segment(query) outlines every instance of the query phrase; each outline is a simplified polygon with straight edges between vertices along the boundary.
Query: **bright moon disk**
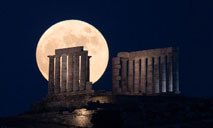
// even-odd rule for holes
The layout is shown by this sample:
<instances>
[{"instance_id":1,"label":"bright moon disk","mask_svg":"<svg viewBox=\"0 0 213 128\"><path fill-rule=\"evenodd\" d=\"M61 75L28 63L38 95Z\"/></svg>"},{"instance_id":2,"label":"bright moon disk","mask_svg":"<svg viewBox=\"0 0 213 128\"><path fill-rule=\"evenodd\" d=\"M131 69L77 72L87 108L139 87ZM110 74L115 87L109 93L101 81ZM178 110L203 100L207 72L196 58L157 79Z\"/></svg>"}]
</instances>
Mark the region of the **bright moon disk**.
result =
<instances>
[{"instance_id":1,"label":"bright moon disk","mask_svg":"<svg viewBox=\"0 0 213 128\"><path fill-rule=\"evenodd\" d=\"M105 71L106 68L108 64L109 56L109 52L106 40L105 39L101 33L93 26L85 22L78 20L66 20L55 24L45 31L44 33L41 37L38 43L36 51L36 58L39 69L43 76L48 80L49 60L47 56L50 55L54 55L55 53L55 49L67 48L69 47L84 46L84 50L88 50L88 56L92 56L90 60L90 81L94 83L99 80Z\"/></svg>"}]
</instances>

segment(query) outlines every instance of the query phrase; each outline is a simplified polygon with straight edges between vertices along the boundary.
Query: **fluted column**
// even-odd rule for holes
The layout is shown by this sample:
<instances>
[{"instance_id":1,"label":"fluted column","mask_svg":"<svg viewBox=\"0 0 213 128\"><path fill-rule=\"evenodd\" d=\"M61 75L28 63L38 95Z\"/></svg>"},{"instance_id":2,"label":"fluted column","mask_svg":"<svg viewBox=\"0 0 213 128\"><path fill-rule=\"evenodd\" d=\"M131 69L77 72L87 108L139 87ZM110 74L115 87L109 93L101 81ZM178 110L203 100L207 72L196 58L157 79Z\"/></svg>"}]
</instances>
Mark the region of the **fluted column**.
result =
<instances>
[{"instance_id":1,"label":"fluted column","mask_svg":"<svg viewBox=\"0 0 213 128\"><path fill-rule=\"evenodd\" d=\"M52 56L48 56L49 58L49 77L48 81L49 79L48 84L48 95L50 95L54 93L54 58L56 57Z\"/></svg>"},{"instance_id":2,"label":"fluted column","mask_svg":"<svg viewBox=\"0 0 213 128\"><path fill-rule=\"evenodd\" d=\"M166 56L161 56L160 60L161 58L160 71L160 92L166 92Z\"/></svg>"},{"instance_id":3,"label":"fluted column","mask_svg":"<svg viewBox=\"0 0 213 128\"><path fill-rule=\"evenodd\" d=\"M87 56L86 59L86 81L90 81L90 60L91 56Z\"/></svg>"},{"instance_id":4,"label":"fluted column","mask_svg":"<svg viewBox=\"0 0 213 128\"><path fill-rule=\"evenodd\" d=\"M120 88L119 87L119 83L120 79L118 78L120 78L119 73L121 67L120 64L120 58L118 57L116 57L112 59L112 86L113 84L112 90L114 94L119 93Z\"/></svg>"},{"instance_id":5,"label":"fluted column","mask_svg":"<svg viewBox=\"0 0 213 128\"><path fill-rule=\"evenodd\" d=\"M59 93L60 91L60 56L56 56L56 61L55 65L56 63L55 68L55 84L54 91L55 93Z\"/></svg>"},{"instance_id":6,"label":"fluted column","mask_svg":"<svg viewBox=\"0 0 213 128\"><path fill-rule=\"evenodd\" d=\"M154 93L159 93L160 88L159 83L159 57L157 56L158 57L154 57L154 72L153 70L154 76Z\"/></svg>"},{"instance_id":7,"label":"fluted column","mask_svg":"<svg viewBox=\"0 0 213 128\"><path fill-rule=\"evenodd\" d=\"M146 59L147 58L143 57L141 59L141 73L140 77L141 75L140 82L140 86L142 94L146 93Z\"/></svg>"},{"instance_id":8,"label":"fluted column","mask_svg":"<svg viewBox=\"0 0 213 128\"><path fill-rule=\"evenodd\" d=\"M147 66L148 64L148 69L147 74L148 72L147 77L147 94L152 94L153 92L153 71L152 67L153 65L152 61L152 57L150 57L148 58L148 62Z\"/></svg>"},{"instance_id":9,"label":"fluted column","mask_svg":"<svg viewBox=\"0 0 213 128\"><path fill-rule=\"evenodd\" d=\"M68 57L68 81L67 88L67 92L72 92L73 90L73 72L74 68L73 57L74 56L70 55Z\"/></svg>"},{"instance_id":10,"label":"fluted column","mask_svg":"<svg viewBox=\"0 0 213 128\"><path fill-rule=\"evenodd\" d=\"M62 71L61 80L62 78L61 83L61 88L60 92L64 93L65 91L66 93L67 79L67 55L62 55Z\"/></svg>"},{"instance_id":11,"label":"fluted column","mask_svg":"<svg viewBox=\"0 0 213 128\"><path fill-rule=\"evenodd\" d=\"M80 90L85 90L86 88L86 62L87 52L83 52L81 56L81 70L80 75L81 73L80 78Z\"/></svg>"},{"instance_id":12,"label":"fluted column","mask_svg":"<svg viewBox=\"0 0 213 128\"><path fill-rule=\"evenodd\" d=\"M126 93L127 91L127 60L129 59L125 58L121 58L121 69L122 67L121 74L122 72L121 77L122 91L122 93Z\"/></svg>"},{"instance_id":13,"label":"fluted column","mask_svg":"<svg viewBox=\"0 0 213 128\"><path fill-rule=\"evenodd\" d=\"M129 61L128 66L128 92L133 93L133 60L129 59L128 63Z\"/></svg>"},{"instance_id":14,"label":"fluted column","mask_svg":"<svg viewBox=\"0 0 213 128\"><path fill-rule=\"evenodd\" d=\"M172 66L173 62L172 63L173 58L172 60L173 57L170 53L167 57L167 90L166 88L167 92L172 92L173 90L173 69L172 71L173 68L173 64Z\"/></svg>"},{"instance_id":15,"label":"fluted column","mask_svg":"<svg viewBox=\"0 0 213 128\"><path fill-rule=\"evenodd\" d=\"M139 58L135 58L134 61L135 62L134 69L134 93L138 94L139 92Z\"/></svg>"},{"instance_id":16,"label":"fluted column","mask_svg":"<svg viewBox=\"0 0 213 128\"><path fill-rule=\"evenodd\" d=\"M174 62L173 60L174 68L173 67L174 71L173 73L174 73L173 77L174 75L173 84L173 89L174 93L179 94L180 93L179 86L179 58L178 53L175 53L173 58Z\"/></svg>"},{"instance_id":17,"label":"fluted column","mask_svg":"<svg viewBox=\"0 0 213 128\"><path fill-rule=\"evenodd\" d=\"M77 55L72 56L75 58L73 58L74 60L74 76L73 79L74 77L73 82L74 82L73 91L75 92L79 90L79 56Z\"/></svg>"}]
</instances>

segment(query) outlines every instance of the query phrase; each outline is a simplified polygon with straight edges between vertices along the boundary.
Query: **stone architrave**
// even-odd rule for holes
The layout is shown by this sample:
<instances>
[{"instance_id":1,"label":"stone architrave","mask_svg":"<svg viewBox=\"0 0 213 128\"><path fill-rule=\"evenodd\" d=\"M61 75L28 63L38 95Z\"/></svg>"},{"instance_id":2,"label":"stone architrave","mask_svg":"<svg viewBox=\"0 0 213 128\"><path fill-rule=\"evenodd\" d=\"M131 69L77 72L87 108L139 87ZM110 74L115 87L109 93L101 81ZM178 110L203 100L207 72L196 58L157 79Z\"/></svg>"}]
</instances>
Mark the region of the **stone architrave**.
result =
<instances>
[{"instance_id":1,"label":"stone architrave","mask_svg":"<svg viewBox=\"0 0 213 128\"><path fill-rule=\"evenodd\" d=\"M130 59L128 62L129 62L128 65L128 91L129 93L133 93L133 60Z\"/></svg>"},{"instance_id":2,"label":"stone architrave","mask_svg":"<svg viewBox=\"0 0 213 128\"><path fill-rule=\"evenodd\" d=\"M52 56L48 56L49 58L49 77L48 81L49 79L48 84L48 95L54 94L54 58L56 57Z\"/></svg>"},{"instance_id":3,"label":"stone architrave","mask_svg":"<svg viewBox=\"0 0 213 128\"><path fill-rule=\"evenodd\" d=\"M127 93L127 58L121 58L121 66L122 70L121 73L122 73L121 77L122 91L123 93Z\"/></svg>"},{"instance_id":4,"label":"stone architrave","mask_svg":"<svg viewBox=\"0 0 213 128\"><path fill-rule=\"evenodd\" d=\"M140 89L141 87L141 92L142 94L146 93L146 59L147 58L143 57L141 59L141 73L140 77L141 75L140 82L140 87L141 85Z\"/></svg>"},{"instance_id":5,"label":"stone architrave","mask_svg":"<svg viewBox=\"0 0 213 128\"><path fill-rule=\"evenodd\" d=\"M73 57L74 56L70 55L68 57L68 81L67 88L67 92L72 92L73 90L73 72L74 68Z\"/></svg>"},{"instance_id":6,"label":"stone architrave","mask_svg":"<svg viewBox=\"0 0 213 128\"><path fill-rule=\"evenodd\" d=\"M61 83L61 93L62 93L66 92L67 80L67 55L62 55L62 71L61 80L62 78Z\"/></svg>"},{"instance_id":7,"label":"stone architrave","mask_svg":"<svg viewBox=\"0 0 213 128\"><path fill-rule=\"evenodd\" d=\"M167 57L167 92L172 92L173 90L173 64L172 66L173 62L172 63L173 58L172 60L173 57L170 53Z\"/></svg>"},{"instance_id":8,"label":"stone architrave","mask_svg":"<svg viewBox=\"0 0 213 128\"><path fill-rule=\"evenodd\" d=\"M74 92L79 91L79 55L74 55L73 58L74 56L73 60L74 58L74 74L73 78L74 78L73 80L74 84L73 82L74 86L73 84L73 90Z\"/></svg>"},{"instance_id":9,"label":"stone architrave","mask_svg":"<svg viewBox=\"0 0 213 128\"><path fill-rule=\"evenodd\" d=\"M134 71L134 93L137 94L139 93L139 58L136 58L134 59L135 63L134 68L135 66Z\"/></svg>"},{"instance_id":10,"label":"stone architrave","mask_svg":"<svg viewBox=\"0 0 213 128\"><path fill-rule=\"evenodd\" d=\"M55 65L56 63L55 68L55 83L54 92L57 93L55 94L60 93L60 56L56 56L56 61Z\"/></svg>"},{"instance_id":11,"label":"stone architrave","mask_svg":"<svg viewBox=\"0 0 213 128\"><path fill-rule=\"evenodd\" d=\"M161 58L160 72L160 77L161 75L160 79L161 77L160 82L160 86L161 84L160 88L160 92L161 92L165 93L166 91L166 56L161 56L160 60Z\"/></svg>"},{"instance_id":12,"label":"stone architrave","mask_svg":"<svg viewBox=\"0 0 213 128\"><path fill-rule=\"evenodd\" d=\"M154 81L153 79L154 85L154 93L159 93L160 88L159 81L159 57L157 56L158 57L154 57L154 72L153 70L154 76Z\"/></svg>"}]
</instances>

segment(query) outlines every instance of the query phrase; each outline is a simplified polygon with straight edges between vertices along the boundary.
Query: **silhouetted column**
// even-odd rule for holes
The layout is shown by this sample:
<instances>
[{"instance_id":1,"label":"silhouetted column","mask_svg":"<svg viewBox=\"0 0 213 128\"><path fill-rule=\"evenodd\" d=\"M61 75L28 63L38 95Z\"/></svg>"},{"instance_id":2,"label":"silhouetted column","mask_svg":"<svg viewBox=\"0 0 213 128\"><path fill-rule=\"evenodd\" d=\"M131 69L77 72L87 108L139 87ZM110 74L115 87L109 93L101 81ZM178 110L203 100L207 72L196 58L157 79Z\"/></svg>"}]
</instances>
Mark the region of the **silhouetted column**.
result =
<instances>
[{"instance_id":1,"label":"silhouetted column","mask_svg":"<svg viewBox=\"0 0 213 128\"><path fill-rule=\"evenodd\" d=\"M86 64L87 52L83 52L81 56L81 70L80 74L81 72L80 79L80 90L85 90L86 88Z\"/></svg>"},{"instance_id":2,"label":"silhouetted column","mask_svg":"<svg viewBox=\"0 0 213 128\"><path fill-rule=\"evenodd\" d=\"M75 92L79 90L79 56L77 55L72 56L74 57L74 78L73 83L74 81L73 91Z\"/></svg>"},{"instance_id":3,"label":"silhouetted column","mask_svg":"<svg viewBox=\"0 0 213 128\"><path fill-rule=\"evenodd\" d=\"M74 68L73 57L74 56L70 55L68 57L68 82L67 86L68 84L67 88L67 92L69 92L73 91L73 72Z\"/></svg>"},{"instance_id":4,"label":"silhouetted column","mask_svg":"<svg viewBox=\"0 0 213 128\"><path fill-rule=\"evenodd\" d=\"M60 91L60 56L56 56L56 60L55 71L55 84L54 91L55 93L59 93Z\"/></svg>"},{"instance_id":5,"label":"silhouetted column","mask_svg":"<svg viewBox=\"0 0 213 128\"><path fill-rule=\"evenodd\" d=\"M173 67L172 62L173 64L172 59L173 57L170 53L167 57L167 92L172 92L173 90L173 70L172 72Z\"/></svg>"},{"instance_id":6,"label":"silhouetted column","mask_svg":"<svg viewBox=\"0 0 213 128\"><path fill-rule=\"evenodd\" d=\"M153 70L154 76L154 93L159 93L160 88L159 81L159 57L154 57L154 72Z\"/></svg>"},{"instance_id":7,"label":"silhouetted column","mask_svg":"<svg viewBox=\"0 0 213 128\"><path fill-rule=\"evenodd\" d=\"M139 92L139 58L135 58L134 61L135 63L134 68L135 66L134 71L134 93L138 94Z\"/></svg>"},{"instance_id":8,"label":"silhouetted column","mask_svg":"<svg viewBox=\"0 0 213 128\"><path fill-rule=\"evenodd\" d=\"M67 55L62 55L62 71L61 80L62 78L61 83L61 90L59 90L63 93L66 92L67 77Z\"/></svg>"},{"instance_id":9,"label":"silhouetted column","mask_svg":"<svg viewBox=\"0 0 213 128\"><path fill-rule=\"evenodd\" d=\"M86 81L90 81L90 60L91 56L87 56L86 59Z\"/></svg>"},{"instance_id":10,"label":"silhouetted column","mask_svg":"<svg viewBox=\"0 0 213 128\"><path fill-rule=\"evenodd\" d=\"M179 94L180 93L179 86L179 58L178 53L175 53L174 56L173 60L175 60L173 62L174 66L173 70L174 68L174 73L173 71L174 75L172 76L174 76L173 83L174 87L173 85L173 89L174 93Z\"/></svg>"},{"instance_id":11,"label":"silhouetted column","mask_svg":"<svg viewBox=\"0 0 213 128\"><path fill-rule=\"evenodd\" d=\"M143 57L141 59L141 79L140 77L141 83L140 81L141 90L142 94L146 93L146 59L147 58Z\"/></svg>"},{"instance_id":12,"label":"silhouetted column","mask_svg":"<svg viewBox=\"0 0 213 128\"><path fill-rule=\"evenodd\" d=\"M160 92L166 92L166 56L161 56L160 60L161 58L160 72Z\"/></svg>"},{"instance_id":13,"label":"silhouetted column","mask_svg":"<svg viewBox=\"0 0 213 128\"><path fill-rule=\"evenodd\" d=\"M48 84L48 95L50 95L54 93L54 56L48 56L49 58L49 77L48 81L49 79Z\"/></svg>"},{"instance_id":14,"label":"silhouetted column","mask_svg":"<svg viewBox=\"0 0 213 128\"><path fill-rule=\"evenodd\" d=\"M153 65L152 61L152 57L149 57L148 60L148 69L147 74L148 72L147 77L147 94L152 94L153 92L153 71L152 67Z\"/></svg>"},{"instance_id":15,"label":"silhouetted column","mask_svg":"<svg viewBox=\"0 0 213 128\"><path fill-rule=\"evenodd\" d=\"M127 91L127 60L129 59L125 58L121 58L121 69L122 67L121 74L122 72L121 76L121 80L123 81L121 81L122 87L122 93L126 93Z\"/></svg>"},{"instance_id":16,"label":"silhouetted column","mask_svg":"<svg viewBox=\"0 0 213 128\"><path fill-rule=\"evenodd\" d=\"M129 59L128 68L128 92L133 93L133 60Z\"/></svg>"},{"instance_id":17,"label":"silhouetted column","mask_svg":"<svg viewBox=\"0 0 213 128\"><path fill-rule=\"evenodd\" d=\"M120 64L120 58L118 57L116 57L112 59L112 81L113 89L112 87L113 93L117 94L118 93L119 93L120 88L119 87L119 83L120 79L118 78L120 78L119 73L121 67Z\"/></svg>"}]
</instances>

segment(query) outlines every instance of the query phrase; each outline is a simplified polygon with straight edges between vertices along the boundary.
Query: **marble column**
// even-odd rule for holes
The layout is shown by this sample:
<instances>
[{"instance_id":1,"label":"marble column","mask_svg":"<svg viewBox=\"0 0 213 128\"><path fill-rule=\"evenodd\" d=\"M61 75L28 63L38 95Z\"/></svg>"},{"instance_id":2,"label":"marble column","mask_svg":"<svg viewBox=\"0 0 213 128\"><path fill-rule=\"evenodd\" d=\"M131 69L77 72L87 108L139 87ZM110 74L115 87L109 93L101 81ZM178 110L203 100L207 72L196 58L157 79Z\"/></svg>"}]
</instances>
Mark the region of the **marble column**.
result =
<instances>
[{"instance_id":1,"label":"marble column","mask_svg":"<svg viewBox=\"0 0 213 128\"><path fill-rule=\"evenodd\" d=\"M173 59L173 63L174 65L173 70L174 68L173 77L174 75L173 82L173 89L174 93L179 94L180 93L179 86L179 58L178 53L175 53Z\"/></svg>"},{"instance_id":2,"label":"marble column","mask_svg":"<svg viewBox=\"0 0 213 128\"><path fill-rule=\"evenodd\" d=\"M147 66L148 64L147 68L148 66L147 73L148 73L147 76L147 94L152 94L153 92L153 66L152 57L148 57L148 62Z\"/></svg>"},{"instance_id":3,"label":"marble column","mask_svg":"<svg viewBox=\"0 0 213 128\"><path fill-rule=\"evenodd\" d=\"M147 58L143 57L141 59L141 73L140 77L141 75L140 82L140 86L142 94L145 94L146 92L146 59Z\"/></svg>"},{"instance_id":4,"label":"marble column","mask_svg":"<svg viewBox=\"0 0 213 128\"><path fill-rule=\"evenodd\" d=\"M74 56L73 60L74 58L74 73L73 76L74 74L73 79L74 77L73 82L73 90L74 92L79 91L79 55L74 55L73 58Z\"/></svg>"},{"instance_id":5,"label":"marble column","mask_svg":"<svg viewBox=\"0 0 213 128\"><path fill-rule=\"evenodd\" d=\"M81 70L80 75L81 73L80 78L80 90L86 90L86 64L87 52L83 52L81 56Z\"/></svg>"},{"instance_id":6,"label":"marble column","mask_svg":"<svg viewBox=\"0 0 213 128\"><path fill-rule=\"evenodd\" d=\"M60 56L56 56L56 61L55 65L56 63L55 68L55 84L54 91L55 93L59 93L60 91Z\"/></svg>"},{"instance_id":7,"label":"marble column","mask_svg":"<svg viewBox=\"0 0 213 128\"><path fill-rule=\"evenodd\" d=\"M86 81L90 81L90 60L91 56L87 56L86 59Z\"/></svg>"},{"instance_id":8,"label":"marble column","mask_svg":"<svg viewBox=\"0 0 213 128\"><path fill-rule=\"evenodd\" d=\"M166 92L166 56L161 56L160 59L161 64L160 65L160 92Z\"/></svg>"},{"instance_id":9,"label":"marble column","mask_svg":"<svg viewBox=\"0 0 213 128\"><path fill-rule=\"evenodd\" d=\"M139 58L135 58L134 61L135 62L134 69L134 93L137 94L139 93Z\"/></svg>"},{"instance_id":10,"label":"marble column","mask_svg":"<svg viewBox=\"0 0 213 128\"><path fill-rule=\"evenodd\" d=\"M133 60L129 59L128 64L128 91L129 93L133 93Z\"/></svg>"},{"instance_id":11,"label":"marble column","mask_svg":"<svg viewBox=\"0 0 213 128\"><path fill-rule=\"evenodd\" d=\"M127 60L129 59L125 58L121 58L121 69L122 67L121 74L121 81L122 89L122 93L126 93L127 91Z\"/></svg>"},{"instance_id":12,"label":"marble column","mask_svg":"<svg viewBox=\"0 0 213 128\"><path fill-rule=\"evenodd\" d=\"M173 90L173 69L172 71L173 68L173 64L172 66L173 62L172 63L173 58L172 60L173 57L170 53L167 57L167 89L166 87L167 92L172 92Z\"/></svg>"},{"instance_id":13,"label":"marble column","mask_svg":"<svg viewBox=\"0 0 213 128\"><path fill-rule=\"evenodd\" d=\"M48 95L50 95L54 93L54 58L56 57L52 56L48 56L49 58L49 77L48 81L49 79L48 84Z\"/></svg>"},{"instance_id":14,"label":"marble column","mask_svg":"<svg viewBox=\"0 0 213 128\"><path fill-rule=\"evenodd\" d=\"M119 83L120 79L117 78L121 76L119 76L120 67L121 69L120 62L120 58L118 57L116 57L112 59L112 80L113 88L112 89L113 93L117 94L119 92L120 88L119 87Z\"/></svg>"},{"instance_id":15,"label":"marble column","mask_svg":"<svg viewBox=\"0 0 213 128\"><path fill-rule=\"evenodd\" d=\"M74 56L70 55L68 57L68 81L67 88L67 92L72 92L73 90L73 72L74 68L73 57Z\"/></svg>"},{"instance_id":16,"label":"marble column","mask_svg":"<svg viewBox=\"0 0 213 128\"><path fill-rule=\"evenodd\" d=\"M62 55L62 70L61 74L62 72L61 77L62 80L61 81L61 88L60 92L62 93L66 92L67 80L67 55Z\"/></svg>"},{"instance_id":17,"label":"marble column","mask_svg":"<svg viewBox=\"0 0 213 128\"><path fill-rule=\"evenodd\" d=\"M157 56L158 57L154 57L154 72L153 70L154 76L154 82L153 80L154 84L154 93L159 93L160 88L159 81L159 57Z\"/></svg>"}]
</instances>

